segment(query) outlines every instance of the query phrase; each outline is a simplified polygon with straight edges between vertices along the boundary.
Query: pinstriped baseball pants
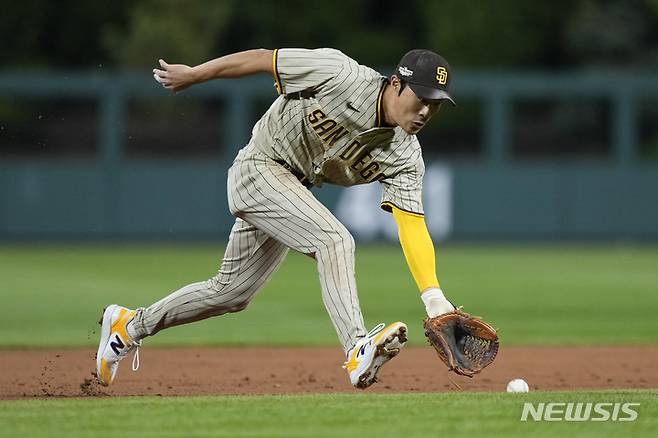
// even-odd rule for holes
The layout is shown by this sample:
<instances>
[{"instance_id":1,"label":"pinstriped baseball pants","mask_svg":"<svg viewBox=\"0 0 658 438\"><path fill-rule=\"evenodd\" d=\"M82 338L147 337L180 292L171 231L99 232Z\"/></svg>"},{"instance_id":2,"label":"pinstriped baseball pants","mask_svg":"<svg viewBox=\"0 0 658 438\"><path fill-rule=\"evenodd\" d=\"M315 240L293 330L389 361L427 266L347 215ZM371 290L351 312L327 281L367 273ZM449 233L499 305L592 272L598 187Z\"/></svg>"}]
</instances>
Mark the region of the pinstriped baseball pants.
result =
<instances>
[{"instance_id":1,"label":"pinstriped baseball pants","mask_svg":"<svg viewBox=\"0 0 658 438\"><path fill-rule=\"evenodd\" d=\"M318 267L323 301L346 353L366 333L357 295L354 266L355 243L348 230L290 172L255 148L249 146L240 152L228 174L228 200L230 211L236 218L218 274L209 280L191 284L184 287L146 308L140 308L128 329L140 339L154 334L163 329L244 309L285 258L289 248L305 254L314 254Z\"/></svg>"}]
</instances>

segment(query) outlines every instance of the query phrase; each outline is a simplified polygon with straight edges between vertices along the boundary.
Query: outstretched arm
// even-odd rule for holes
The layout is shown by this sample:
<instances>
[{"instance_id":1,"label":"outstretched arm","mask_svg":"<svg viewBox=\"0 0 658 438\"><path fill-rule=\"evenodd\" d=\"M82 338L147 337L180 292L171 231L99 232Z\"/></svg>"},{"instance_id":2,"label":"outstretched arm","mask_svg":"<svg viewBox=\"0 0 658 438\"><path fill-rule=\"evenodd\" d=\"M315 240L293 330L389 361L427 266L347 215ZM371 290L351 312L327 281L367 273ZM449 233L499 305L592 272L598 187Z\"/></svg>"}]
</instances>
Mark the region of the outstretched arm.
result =
<instances>
[{"instance_id":1,"label":"outstretched arm","mask_svg":"<svg viewBox=\"0 0 658 438\"><path fill-rule=\"evenodd\" d=\"M411 272L421 293L421 298L425 305L428 316L433 317L454 310L454 306L446 299L441 289L436 275L434 247L426 226L423 216L406 212L392 206L392 212L397 225L400 243Z\"/></svg>"},{"instance_id":2,"label":"outstretched arm","mask_svg":"<svg viewBox=\"0 0 658 438\"><path fill-rule=\"evenodd\" d=\"M236 78L261 73L273 74L273 51L266 49L254 49L228 55L214 59L199 65L192 67L182 64L169 64L163 60L159 60L160 68L153 69L154 78L166 88L174 92L182 91L192 85L220 78Z\"/></svg>"}]
</instances>

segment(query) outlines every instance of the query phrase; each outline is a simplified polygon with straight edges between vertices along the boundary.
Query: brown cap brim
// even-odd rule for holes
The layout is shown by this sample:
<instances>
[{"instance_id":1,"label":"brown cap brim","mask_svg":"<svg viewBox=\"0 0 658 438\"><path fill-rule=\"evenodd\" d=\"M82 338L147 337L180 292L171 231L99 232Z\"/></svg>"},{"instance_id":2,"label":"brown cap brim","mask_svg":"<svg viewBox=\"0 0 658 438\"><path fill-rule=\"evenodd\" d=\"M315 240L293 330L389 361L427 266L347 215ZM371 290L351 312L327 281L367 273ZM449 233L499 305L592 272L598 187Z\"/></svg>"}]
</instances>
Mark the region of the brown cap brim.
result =
<instances>
[{"instance_id":1,"label":"brown cap brim","mask_svg":"<svg viewBox=\"0 0 658 438\"><path fill-rule=\"evenodd\" d=\"M408 82L409 86L419 98L434 101L448 100L454 107L456 104L448 92L436 88L430 87Z\"/></svg>"}]
</instances>

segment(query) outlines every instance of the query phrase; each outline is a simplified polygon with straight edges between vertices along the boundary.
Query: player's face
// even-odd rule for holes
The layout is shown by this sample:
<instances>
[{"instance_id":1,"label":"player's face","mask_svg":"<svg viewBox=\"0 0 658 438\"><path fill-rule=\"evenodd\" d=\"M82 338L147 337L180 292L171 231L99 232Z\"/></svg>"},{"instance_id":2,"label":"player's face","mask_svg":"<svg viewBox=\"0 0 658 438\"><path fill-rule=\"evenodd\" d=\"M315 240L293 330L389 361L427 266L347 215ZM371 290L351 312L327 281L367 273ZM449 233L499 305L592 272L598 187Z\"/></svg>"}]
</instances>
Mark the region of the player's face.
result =
<instances>
[{"instance_id":1,"label":"player's face","mask_svg":"<svg viewBox=\"0 0 658 438\"><path fill-rule=\"evenodd\" d=\"M396 122L403 130L409 134L417 134L439 110L441 105L441 101L427 101L418 97L409 86L406 86L402 92L398 97L397 113Z\"/></svg>"}]
</instances>

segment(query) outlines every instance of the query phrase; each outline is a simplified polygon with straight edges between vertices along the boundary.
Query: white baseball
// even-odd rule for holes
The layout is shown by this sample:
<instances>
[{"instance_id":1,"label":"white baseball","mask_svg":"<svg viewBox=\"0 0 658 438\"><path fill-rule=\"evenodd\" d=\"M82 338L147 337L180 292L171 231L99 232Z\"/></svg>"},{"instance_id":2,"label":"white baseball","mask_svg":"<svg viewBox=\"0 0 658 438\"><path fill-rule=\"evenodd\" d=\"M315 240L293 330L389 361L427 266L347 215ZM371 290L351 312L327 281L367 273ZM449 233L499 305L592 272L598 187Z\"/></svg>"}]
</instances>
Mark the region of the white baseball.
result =
<instances>
[{"instance_id":1,"label":"white baseball","mask_svg":"<svg viewBox=\"0 0 658 438\"><path fill-rule=\"evenodd\" d=\"M506 389L508 393L522 393L529 392L529 387L527 383L522 379L513 379L507 384L507 388Z\"/></svg>"}]
</instances>

